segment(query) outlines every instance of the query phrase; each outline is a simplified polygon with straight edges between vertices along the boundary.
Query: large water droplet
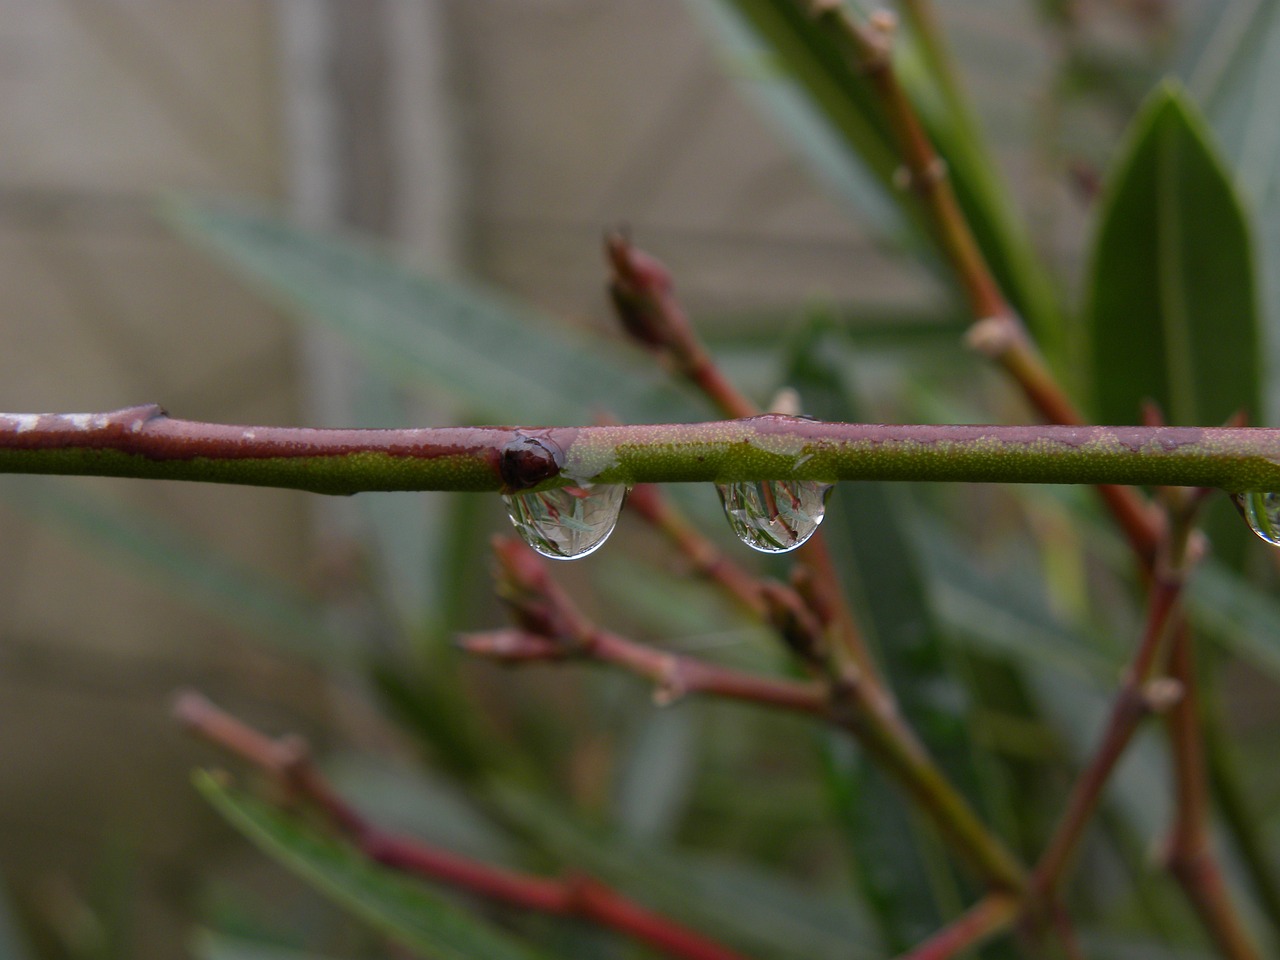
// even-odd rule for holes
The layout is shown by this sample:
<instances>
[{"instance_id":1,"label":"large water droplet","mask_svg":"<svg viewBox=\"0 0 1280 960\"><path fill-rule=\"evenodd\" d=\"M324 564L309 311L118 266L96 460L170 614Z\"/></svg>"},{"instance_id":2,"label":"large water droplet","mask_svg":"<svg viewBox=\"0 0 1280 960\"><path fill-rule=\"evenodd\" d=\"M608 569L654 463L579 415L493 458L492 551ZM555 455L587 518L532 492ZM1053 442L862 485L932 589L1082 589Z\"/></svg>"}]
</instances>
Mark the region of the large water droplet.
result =
<instances>
[{"instance_id":1,"label":"large water droplet","mask_svg":"<svg viewBox=\"0 0 1280 960\"><path fill-rule=\"evenodd\" d=\"M1280 546L1280 493L1272 492L1254 492L1236 494L1235 498L1252 530L1259 538L1275 546Z\"/></svg>"},{"instance_id":2,"label":"large water droplet","mask_svg":"<svg viewBox=\"0 0 1280 960\"><path fill-rule=\"evenodd\" d=\"M588 487L564 487L548 490L503 495L510 519L525 542L541 555L553 559L570 560L585 557L600 547L612 532L616 524L626 492L624 485L600 485Z\"/></svg>"},{"instance_id":3,"label":"large water droplet","mask_svg":"<svg viewBox=\"0 0 1280 960\"><path fill-rule=\"evenodd\" d=\"M756 550L768 553L783 553L796 549L811 537L823 520L826 500L832 485L814 481L751 481L716 486L732 530L741 541Z\"/></svg>"}]
</instances>

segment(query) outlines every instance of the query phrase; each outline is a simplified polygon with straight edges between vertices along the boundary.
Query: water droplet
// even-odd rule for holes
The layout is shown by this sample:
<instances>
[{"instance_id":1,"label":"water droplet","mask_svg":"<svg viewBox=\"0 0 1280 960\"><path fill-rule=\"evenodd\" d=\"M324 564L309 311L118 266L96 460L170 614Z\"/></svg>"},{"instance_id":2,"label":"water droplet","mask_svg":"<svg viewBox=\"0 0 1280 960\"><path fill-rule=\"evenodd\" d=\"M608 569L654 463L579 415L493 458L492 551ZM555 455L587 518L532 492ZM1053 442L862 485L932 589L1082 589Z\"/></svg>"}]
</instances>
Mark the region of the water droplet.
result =
<instances>
[{"instance_id":1,"label":"water droplet","mask_svg":"<svg viewBox=\"0 0 1280 960\"><path fill-rule=\"evenodd\" d=\"M1280 546L1280 493L1255 491L1235 495L1235 499L1251 529L1261 539L1273 545Z\"/></svg>"},{"instance_id":2,"label":"water droplet","mask_svg":"<svg viewBox=\"0 0 1280 960\"><path fill-rule=\"evenodd\" d=\"M613 484L594 486L573 486L541 491L503 495L512 522L526 543L544 557L564 560L579 559L592 553L602 545L614 529L626 494L626 486Z\"/></svg>"},{"instance_id":3,"label":"water droplet","mask_svg":"<svg viewBox=\"0 0 1280 960\"><path fill-rule=\"evenodd\" d=\"M753 549L768 553L783 553L796 549L811 537L823 520L826 500L833 485L814 481L751 481L716 486L731 527L737 537Z\"/></svg>"}]
</instances>

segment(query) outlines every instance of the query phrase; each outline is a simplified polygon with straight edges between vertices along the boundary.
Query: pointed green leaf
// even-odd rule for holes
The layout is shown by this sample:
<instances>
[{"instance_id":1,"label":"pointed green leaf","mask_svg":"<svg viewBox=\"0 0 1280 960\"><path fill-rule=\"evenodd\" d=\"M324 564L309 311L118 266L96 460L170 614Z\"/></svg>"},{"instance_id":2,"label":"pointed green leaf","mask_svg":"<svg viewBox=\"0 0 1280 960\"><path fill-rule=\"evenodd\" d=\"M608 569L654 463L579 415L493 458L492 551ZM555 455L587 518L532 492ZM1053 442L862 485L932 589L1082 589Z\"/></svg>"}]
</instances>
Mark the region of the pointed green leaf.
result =
<instances>
[{"instance_id":1,"label":"pointed green leaf","mask_svg":"<svg viewBox=\"0 0 1280 960\"><path fill-rule=\"evenodd\" d=\"M602 408L632 423L679 420L700 409L651 363L618 344L578 333L479 288L420 275L369 245L306 230L265 215L176 201L165 206L166 217L178 230L222 258L284 308L339 332L372 360L406 383L448 392L477 414L499 422L577 424L590 421Z\"/></svg>"},{"instance_id":2,"label":"pointed green leaf","mask_svg":"<svg viewBox=\"0 0 1280 960\"><path fill-rule=\"evenodd\" d=\"M1137 423L1143 400L1157 401L1172 424L1217 425L1241 409L1255 416L1259 408L1260 377L1258 320L1250 239L1241 205L1194 106L1175 84L1161 86L1134 123L1128 146L1113 176L1093 250L1087 319L1092 363L1093 409L1098 423Z\"/></svg>"}]
</instances>

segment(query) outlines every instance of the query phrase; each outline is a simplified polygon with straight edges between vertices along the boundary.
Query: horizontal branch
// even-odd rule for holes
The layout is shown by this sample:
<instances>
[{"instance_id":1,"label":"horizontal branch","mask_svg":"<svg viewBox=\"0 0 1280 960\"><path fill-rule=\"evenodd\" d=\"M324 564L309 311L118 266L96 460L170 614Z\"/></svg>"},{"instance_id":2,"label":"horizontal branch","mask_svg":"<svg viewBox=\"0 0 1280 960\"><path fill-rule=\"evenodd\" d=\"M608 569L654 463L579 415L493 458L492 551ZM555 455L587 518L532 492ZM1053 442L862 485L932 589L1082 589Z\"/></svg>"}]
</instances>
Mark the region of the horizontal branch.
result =
<instances>
[{"instance_id":1,"label":"horizontal branch","mask_svg":"<svg viewBox=\"0 0 1280 960\"><path fill-rule=\"evenodd\" d=\"M569 484L770 480L908 480L1150 485L1216 487L1231 491L1280 490L1280 429L1171 427L908 425L845 424L774 415L708 423L577 427L465 427L405 429L318 429L210 424L171 418L156 405L92 414L0 414L0 472L93 475L188 480L293 488L329 494L395 490L509 491Z\"/></svg>"}]
</instances>

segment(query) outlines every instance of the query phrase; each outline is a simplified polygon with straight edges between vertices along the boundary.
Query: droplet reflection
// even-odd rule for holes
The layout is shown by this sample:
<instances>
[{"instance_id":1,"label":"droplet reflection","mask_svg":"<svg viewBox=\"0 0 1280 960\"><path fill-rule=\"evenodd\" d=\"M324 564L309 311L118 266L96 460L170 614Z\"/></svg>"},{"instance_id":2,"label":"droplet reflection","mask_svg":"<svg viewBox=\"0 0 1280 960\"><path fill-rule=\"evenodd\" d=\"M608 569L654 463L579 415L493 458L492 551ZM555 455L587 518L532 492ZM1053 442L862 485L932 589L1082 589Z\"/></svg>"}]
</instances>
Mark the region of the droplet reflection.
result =
<instances>
[{"instance_id":1,"label":"droplet reflection","mask_svg":"<svg viewBox=\"0 0 1280 960\"><path fill-rule=\"evenodd\" d=\"M733 532L742 542L756 550L768 553L784 553L798 548L812 536L824 518L826 499L833 485L814 481L750 481L716 486Z\"/></svg>"},{"instance_id":2,"label":"droplet reflection","mask_svg":"<svg viewBox=\"0 0 1280 960\"><path fill-rule=\"evenodd\" d=\"M1253 531L1259 538L1272 545L1280 546L1280 493L1253 491L1236 495L1235 499L1241 508L1246 520Z\"/></svg>"},{"instance_id":3,"label":"droplet reflection","mask_svg":"<svg viewBox=\"0 0 1280 960\"><path fill-rule=\"evenodd\" d=\"M524 541L538 553L551 559L572 560L588 556L602 545L615 528L627 489L622 485L601 485L590 487L562 487L549 490L503 495L510 519Z\"/></svg>"}]
</instances>

